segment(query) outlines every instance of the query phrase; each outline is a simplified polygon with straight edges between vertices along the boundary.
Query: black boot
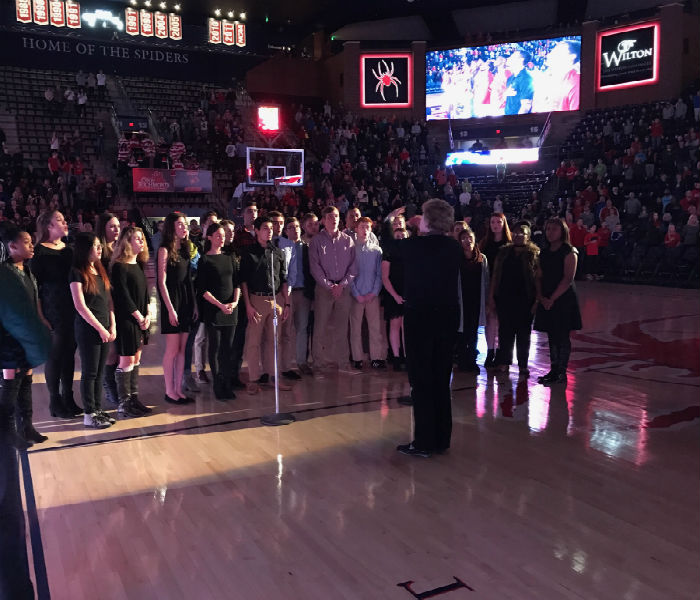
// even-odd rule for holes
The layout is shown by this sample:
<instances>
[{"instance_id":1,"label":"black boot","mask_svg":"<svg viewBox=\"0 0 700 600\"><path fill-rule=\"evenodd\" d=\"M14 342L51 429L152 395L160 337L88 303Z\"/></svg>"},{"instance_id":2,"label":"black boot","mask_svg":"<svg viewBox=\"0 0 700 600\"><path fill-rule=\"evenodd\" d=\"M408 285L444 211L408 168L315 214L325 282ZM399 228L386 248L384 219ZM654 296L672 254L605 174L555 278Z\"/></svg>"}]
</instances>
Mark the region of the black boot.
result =
<instances>
[{"instance_id":1,"label":"black boot","mask_svg":"<svg viewBox=\"0 0 700 600\"><path fill-rule=\"evenodd\" d=\"M393 369L396 373L397 372L403 371L402 361L400 356L396 356L392 358L392 363Z\"/></svg>"},{"instance_id":2,"label":"black boot","mask_svg":"<svg viewBox=\"0 0 700 600\"><path fill-rule=\"evenodd\" d=\"M111 405L116 406L119 404L117 388L115 377L115 373L118 365L116 364L111 365L107 363L104 368L104 374L103 387L105 400Z\"/></svg>"},{"instance_id":3,"label":"black boot","mask_svg":"<svg viewBox=\"0 0 700 600\"><path fill-rule=\"evenodd\" d=\"M66 411L71 417L75 417L79 416L83 414L83 409L76 404L74 398L72 390L67 391L69 392L63 394L63 405Z\"/></svg>"},{"instance_id":4,"label":"black boot","mask_svg":"<svg viewBox=\"0 0 700 600\"><path fill-rule=\"evenodd\" d=\"M132 405L133 405L144 414L149 414L153 412L153 409L141 403L139 399L139 387L138 383L140 365L135 365L131 373L131 381L130 394L129 394Z\"/></svg>"},{"instance_id":5,"label":"black boot","mask_svg":"<svg viewBox=\"0 0 700 600\"><path fill-rule=\"evenodd\" d=\"M32 392L33 374L25 374L21 379L19 387L17 400L18 416L17 430L24 438L29 443L40 443L45 441L49 438L43 435L36 430L32 423L33 410L32 401Z\"/></svg>"},{"instance_id":6,"label":"black boot","mask_svg":"<svg viewBox=\"0 0 700 600\"><path fill-rule=\"evenodd\" d=\"M119 403L118 408L118 414L120 418L139 417L144 413L134 406L130 399L129 394L131 387L131 372L125 372L118 367L115 374Z\"/></svg>"},{"instance_id":7,"label":"black boot","mask_svg":"<svg viewBox=\"0 0 700 600\"><path fill-rule=\"evenodd\" d=\"M74 417L73 412L67 410L64 404L63 398L59 395L60 396L51 396L49 404L50 414L53 417L65 419L70 419Z\"/></svg>"},{"instance_id":8,"label":"black boot","mask_svg":"<svg viewBox=\"0 0 700 600\"><path fill-rule=\"evenodd\" d=\"M230 388L227 388L225 377L221 374L216 374L213 378L213 387L214 395L217 400L224 401L231 397L228 392Z\"/></svg>"},{"instance_id":9,"label":"black boot","mask_svg":"<svg viewBox=\"0 0 700 600\"><path fill-rule=\"evenodd\" d=\"M0 438L2 442L10 445L19 450L25 450L31 446L17 431L14 418L15 408L21 381L20 382L21 375L12 379L2 379L2 387L0 390Z\"/></svg>"},{"instance_id":10,"label":"black boot","mask_svg":"<svg viewBox=\"0 0 700 600\"><path fill-rule=\"evenodd\" d=\"M495 365L495 360L496 354L495 350L491 349L488 349L486 358L483 366L487 369L493 368Z\"/></svg>"}]
</instances>

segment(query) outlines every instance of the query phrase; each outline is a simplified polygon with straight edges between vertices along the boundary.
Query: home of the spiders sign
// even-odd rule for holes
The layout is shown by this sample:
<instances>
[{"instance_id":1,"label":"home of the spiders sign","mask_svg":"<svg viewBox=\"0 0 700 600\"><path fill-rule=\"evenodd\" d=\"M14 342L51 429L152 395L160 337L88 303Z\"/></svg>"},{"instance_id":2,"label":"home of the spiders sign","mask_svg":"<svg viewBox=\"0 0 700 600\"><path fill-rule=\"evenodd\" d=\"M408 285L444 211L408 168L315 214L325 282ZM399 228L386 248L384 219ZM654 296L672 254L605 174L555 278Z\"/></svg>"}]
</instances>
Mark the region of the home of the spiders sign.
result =
<instances>
[{"instance_id":1,"label":"home of the spiders sign","mask_svg":"<svg viewBox=\"0 0 700 600\"><path fill-rule=\"evenodd\" d=\"M409 53L374 53L360 55L360 103L363 108L411 108L413 104L413 55Z\"/></svg>"}]
</instances>

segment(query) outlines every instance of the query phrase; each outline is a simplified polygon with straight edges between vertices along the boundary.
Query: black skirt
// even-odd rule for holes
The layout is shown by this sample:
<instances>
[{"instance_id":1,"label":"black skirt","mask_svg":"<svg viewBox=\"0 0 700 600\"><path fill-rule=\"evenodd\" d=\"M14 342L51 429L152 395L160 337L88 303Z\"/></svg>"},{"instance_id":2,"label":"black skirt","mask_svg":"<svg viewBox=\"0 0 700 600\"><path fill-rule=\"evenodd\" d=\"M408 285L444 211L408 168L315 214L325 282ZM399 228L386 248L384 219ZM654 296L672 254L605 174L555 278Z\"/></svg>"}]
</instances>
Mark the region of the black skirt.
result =
<instances>
[{"instance_id":1,"label":"black skirt","mask_svg":"<svg viewBox=\"0 0 700 600\"><path fill-rule=\"evenodd\" d=\"M546 310L540 305L538 305L535 317L534 326L534 330L550 333L562 333L582 329L582 320L578 301L574 286L572 286L561 296L555 301L550 310Z\"/></svg>"}]
</instances>

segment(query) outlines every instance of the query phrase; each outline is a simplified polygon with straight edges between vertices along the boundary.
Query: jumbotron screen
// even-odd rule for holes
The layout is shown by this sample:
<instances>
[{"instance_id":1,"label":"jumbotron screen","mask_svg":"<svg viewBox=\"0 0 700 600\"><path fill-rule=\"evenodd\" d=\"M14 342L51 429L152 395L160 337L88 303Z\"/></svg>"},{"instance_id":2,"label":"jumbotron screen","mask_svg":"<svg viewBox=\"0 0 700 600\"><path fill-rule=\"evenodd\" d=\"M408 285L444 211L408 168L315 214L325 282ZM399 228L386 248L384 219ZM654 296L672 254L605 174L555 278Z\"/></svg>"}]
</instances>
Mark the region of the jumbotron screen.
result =
<instances>
[{"instance_id":1,"label":"jumbotron screen","mask_svg":"<svg viewBox=\"0 0 700 600\"><path fill-rule=\"evenodd\" d=\"M581 36L568 36L556 38L433 51L426 53L426 120L481 118L485 117L544 112L579 110Z\"/></svg>"}]
</instances>

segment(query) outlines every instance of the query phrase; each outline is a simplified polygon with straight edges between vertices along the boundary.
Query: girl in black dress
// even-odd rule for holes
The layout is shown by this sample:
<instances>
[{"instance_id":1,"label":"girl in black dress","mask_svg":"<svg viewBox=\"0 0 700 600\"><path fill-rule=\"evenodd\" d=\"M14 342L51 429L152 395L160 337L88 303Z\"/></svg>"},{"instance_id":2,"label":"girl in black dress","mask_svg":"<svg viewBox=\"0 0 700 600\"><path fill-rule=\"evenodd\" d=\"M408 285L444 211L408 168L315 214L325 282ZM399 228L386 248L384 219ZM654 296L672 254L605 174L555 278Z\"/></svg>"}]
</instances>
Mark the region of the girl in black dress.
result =
<instances>
[{"instance_id":1,"label":"girl in black dress","mask_svg":"<svg viewBox=\"0 0 700 600\"><path fill-rule=\"evenodd\" d=\"M111 278L110 265L115 245L119 237L120 229L120 221L115 215L109 212L104 212L98 216L97 223L97 234L102 245L102 256L101 261L107 272ZM110 404L117 405L118 403L115 377L115 373L118 363L118 356L116 344L110 344L106 363L104 371L104 390L105 398Z\"/></svg>"},{"instance_id":2,"label":"girl in black dress","mask_svg":"<svg viewBox=\"0 0 700 600\"><path fill-rule=\"evenodd\" d=\"M75 319L75 333L81 360L81 394L85 411L84 426L91 428L103 428L108 427L115 422L101 408L103 371L108 351L108 344L116 339L116 328L112 298L110 293L111 285L101 261L102 247L98 237L92 233L81 233L76 236L72 269L70 279L70 288L74 305L77 312Z\"/></svg>"},{"instance_id":3,"label":"girl in black dress","mask_svg":"<svg viewBox=\"0 0 700 600\"><path fill-rule=\"evenodd\" d=\"M513 359L513 348L517 339L517 359L521 379L527 379L529 375L528 362L532 322L537 298L536 283L536 276L538 265L539 248L530 241L531 233L529 222L519 222L513 230L513 243L502 247L495 259L489 295L489 302L492 311L496 312L499 324L499 346L494 365L501 371L506 372Z\"/></svg>"},{"instance_id":4,"label":"girl in black dress","mask_svg":"<svg viewBox=\"0 0 700 600\"><path fill-rule=\"evenodd\" d=\"M45 366L45 376L50 398L50 414L55 417L70 418L80 415L83 411L76 405L73 396L74 365L76 345L74 331L75 311L69 286L69 280L73 258L73 249L62 240L68 233L68 226L61 212L49 210L41 213L37 219L37 230L34 256L31 262L31 269L36 278L38 287L40 313L47 321L51 330L51 350Z\"/></svg>"},{"instance_id":5,"label":"girl in black dress","mask_svg":"<svg viewBox=\"0 0 700 600\"><path fill-rule=\"evenodd\" d=\"M570 331L582 329L581 315L574 283L577 265L577 250L571 246L568 227L562 219L552 218L546 222L545 233L549 246L541 252L538 275L539 303L536 315L534 329L548 333L551 371L537 380L546 385L566 383L566 371L571 350Z\"/></svg>"},{"instance_id":6,"label":"girl in black dress","mask_svg":"<svg viewBox=\"0 0 700 600\"><path fill-rule=\"evenodd\" d=\"M197 275L197 291L202 312L202 320L206 327L209 344L209 362L214 380L213 387L215 397L219 400L236 397L229 382L233 367L233 342L237 319L237 308L240 297L237 263L233 257L222 252L226 239L225 227L215 222L207 229L204 249L206 253L200 260Z\"/></svg>"},{"instance_id":7,"label":"girl in black dress","mask_svg":"<svg viewBox=\"0 0 700 600\"><path fill-rule=\"evenodd\" d=\"M40 443L48 439L33 427L32 386L33 372L22 343L0 325L0 371L2 375L0 397L0 440L7 441L18 449L26 449L34 443ZM30 234L9 222L0 224L0 273L2 279L14 282L19 291L15 301L24 308L28 306L27 315L39 322L38 305L38 293L35 279L26 264L33 256L34 250ZM47 342L48 328L43 336L32 341L38 344ZM9 303L6 296L3 310L7 310ZM17 419L13 418L17 407ZM20 325L24 330L24 321ZM25 330L24 335L31 334Z\"/></svg>"},{"instance_id":8,"label":"girl in black dress","mask_svg":"<svg viewBox=\"0 0 700 600\"><path fill-rule=\"evenodd\" d=\"M506 219L503 213L493 213L490 218L489 223L489 228L486 235L481 241L479 247L482 254L486 257L488 265L493 269L496 257L501 247L512 242L511 233ZM487 345L487 356L484 365L487 369L494 366L496 347L497 349L496 339L499 327L497 314L487 305L486 315L485 334Z\"/></svg>"},{"instance_id":9,"label":"girl in black dress","mask_svg":"<svg viewBox=\"0 0 700 600\"><path fill-rule=\"evenodd\" d=\"M478 374L480 370L476 362L478 354L477 348L478 332L478 326L485 324L486 304L486 295L489 283L488 261L476 245L474 232L468 227L458 234L458 239L463 250L463 260L460 266L462 312L462 333L458 335L457 355L458 367L464 371Z\"/></svg>"},{"instance_id":10,"label":"girl in black dress","mask_svg":"<svg viewBox=\"0 0 700 600\"><path fill-rule=\"evenodd\" d=\"M160 299L160 315L161 333L166 337L166 347L163 359L163 367L165 383L165 401L174 404L184 404L193 401L183 393L182 386L185 348L190 328L196 317L195 295L191 271L191 261L197 250L188 238L188 228L185 215L179 212L173 212L168 215L165 220L161 245L157 254L157 280Z\"/></svg>"},{"instance_id":11,"label":"girl in black dress","mask_svg":"<svg viewBox=\"0 0 700 600\"><path fill-rule=\"evenodd\" d=\"M138 396L138 381L141 352L150 323L148 311L148 287L144 269L149 256L144 233L140 228L128 226L121 233L113 253L111 264L112 293L115 311L117 338L115 342L119 360L115 375L119 402L118 413L120 417L137 417L152 412L152 409L142 404Z\"/></svg>"},{"instance_id":12,"label":"girl in black dress","mask_svg":"<svg viewBox=\"0 0 700 600\"><path fill-rule=\"evenodd\" d=\"M384 307L384 318L389 321L389 340L393 356L394 371L401 371L401 347L404 337L403 329L404 301L402 296L403 292L404 267L399 258L392 251L395 245L391 244L386 247L384 257L381 265L383 286L385 291L383 303ZM396 241L408 238L408 231L402 228L398 228L393 231L393 240Z\"/></svg>"}]
</instances>

